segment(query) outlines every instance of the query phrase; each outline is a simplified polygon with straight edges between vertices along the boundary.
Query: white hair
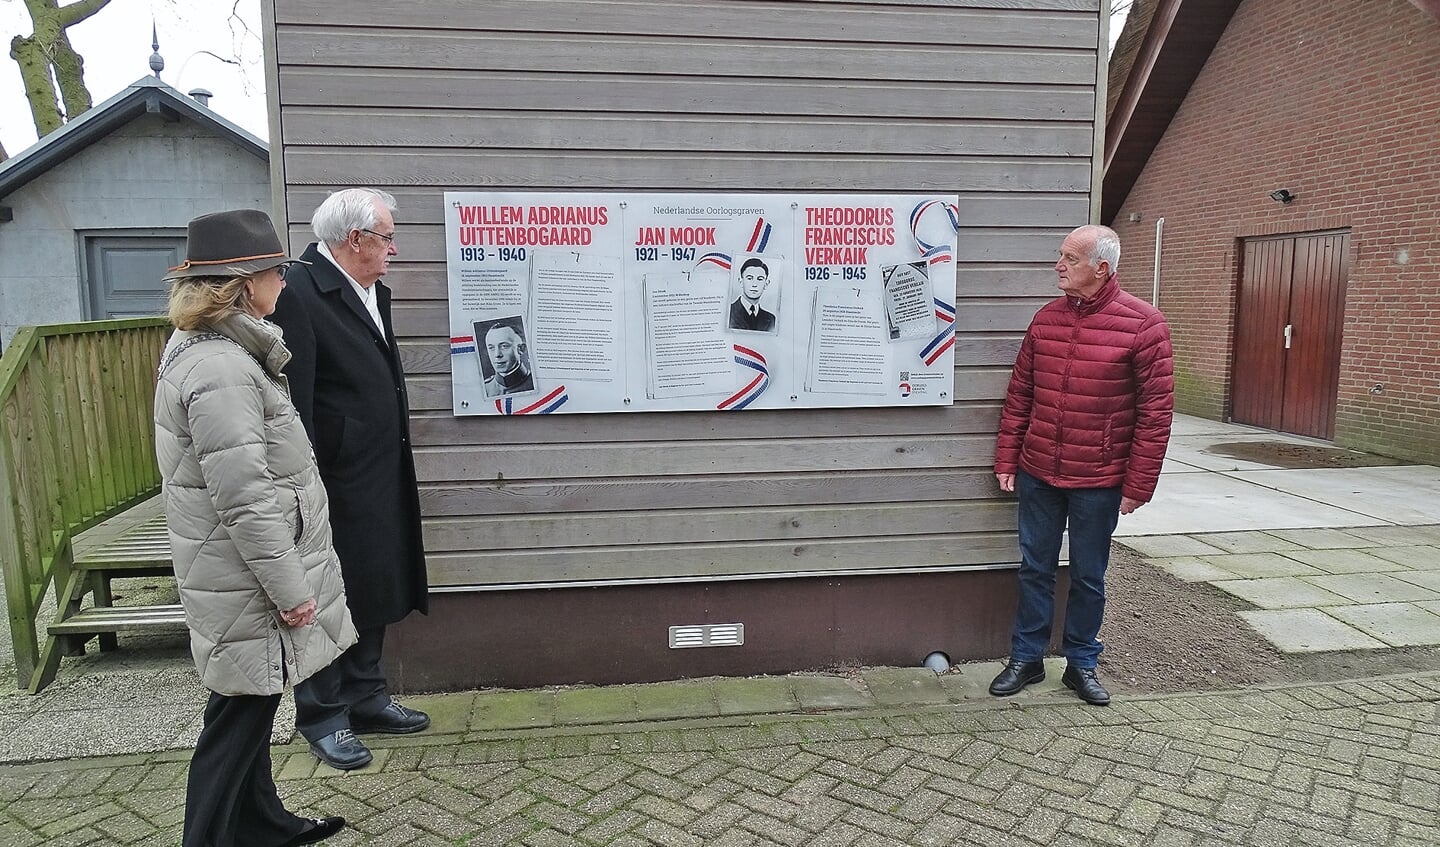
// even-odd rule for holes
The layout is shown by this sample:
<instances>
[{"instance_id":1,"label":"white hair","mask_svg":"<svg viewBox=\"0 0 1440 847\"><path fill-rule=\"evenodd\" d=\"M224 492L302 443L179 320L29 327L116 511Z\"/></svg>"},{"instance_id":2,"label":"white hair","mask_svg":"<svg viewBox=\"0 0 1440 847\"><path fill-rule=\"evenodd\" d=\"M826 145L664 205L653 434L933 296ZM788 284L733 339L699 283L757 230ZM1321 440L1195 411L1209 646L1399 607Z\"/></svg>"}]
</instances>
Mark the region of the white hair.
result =
<instances>
[{"instance_id":1,"label":"white hair","mask_svg":"<svg viewBox=\"0 0 1440 847\"><path fill-rule=\"evenodd\" d=\"M372 229L378 223L377 201L393 214L397 207L395 199L391 194L377 189L367 188L348 188L330 194L315 211L311 220L311 227L318 239L330 245L339 244L347 239L351 231Z\"/></svg>"},{"instance_id":2,"label":"white hair","mask_svg":"<svg viewBox=\"0 0 1440 847\"><path fill-rule=\"evenodd\" d=\"M1089 225L1078 228L1075 232L1083 232L1094 236L1094 242L1089 255L1089 262L1092 267L1097 267L1102 261L1108 263L1112 274L1116 271L1121 253L1121 247L1118 234L1111 228L1098 225Z\"/></svg>"}]
</instances>

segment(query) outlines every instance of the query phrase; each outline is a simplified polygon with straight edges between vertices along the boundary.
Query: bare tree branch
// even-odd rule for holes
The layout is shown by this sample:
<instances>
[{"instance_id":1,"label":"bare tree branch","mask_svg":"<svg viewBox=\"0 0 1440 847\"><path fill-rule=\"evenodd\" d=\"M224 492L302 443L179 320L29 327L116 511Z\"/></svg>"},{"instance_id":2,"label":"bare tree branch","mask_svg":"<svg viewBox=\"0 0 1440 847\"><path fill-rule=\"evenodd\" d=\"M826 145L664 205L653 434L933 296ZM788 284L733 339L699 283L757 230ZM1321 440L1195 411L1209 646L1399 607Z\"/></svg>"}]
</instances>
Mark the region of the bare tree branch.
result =
<instances>
[{"instance_id":1,"label":"bare tree branch","mask_svg":"<svg viewBox=\"0 0 1440 847\"><path fill-rule=\"evenodd\" d=\"M234 65L240 68L241 64L240 59L233 57L226 57L208 50L200 50L191 55L207 55L224 63Z\"/></svg>"},{"instance_id":2,"label":"bare tree branch","mask_svg":"<svg viewBox=\"0 0 1440 847\"><path fill-rule=\"evenodd\" d=\"M16 36L12 39L10 54L19 67L38 137L43 137L89 109L93 102L85 82L83 58L74 50L66 32L69 27L88 19L109 4L110 0L80 0L61 7L58 0L22 0L31 20L33 33L29 36ZM61 98L64 104L63 113L60 107Z\"/></svg>"},{"instance_id":3,"label":"bare tree branch","mask_svg":"<svg viewBox=\"0 0 1440 847\"><path fill-rule=\"evenodd\" d=\"M50 71L50 63L39 43L32 37L15 36L12 40L10 54L18 65L38 137L42 137L64 125Z\"/></svg>"},{"instance_id":4,"label":"bare tree branch","mask_svg":"<svg viewBox=\"0 0 1440 847\"><path fill-rule=\"evenodd\" d=\"M82 22L92 16L106 6L111 0L78 0L70 5L59 8L61 27L66 28ZM50 0L49 5L54 6L54 0Z\"/></svg>"},{"instance_id":5,"label":"bare tree branch","mask_svg":"<svg viewBox=\"0 0 1440 847\"><path fill-rule=\"evenodd\" d=\"M252 39L258 44L264 44L260 34L250 27L249 23L240 15L239 10L242 0L233 0L231 10L226 21L231 33L232 40L231 44L234 56L238 60L244 55L245 41ZM240 77L242 89L248 93L252 93L256 90L245 74L241 72ZM235 61L236 66L243 66L240 61Z\"/></svg>"},{"instance_id":6,"label":"bare tree branch","mask_svg":"<svg viewBox=\"0 0 1440 847\"><path fill-rule=\"evenodd\" d=\"M84 80L84 60L73 48L65 30L61 30L57 37L51 57L55 80L59 89L67 119L72 119L90 109L92 105L92 99Z\"/></svg>"},{"instance_id":7,"label":"bare tree branch","mask_svg":"<svg viewBox=\"0 0 1440 847\"><path fill-rule=\"evenodd\" d=\"M234 0L230 14L227 18L227 22L231 30L232 36L237 36L242 40L247 36L259 39L259 34L253 31L249 25L239 13L239 7L242 0ZM237 24L239 29L238 34L236 31Z\"/></svg>"}]
</instances>

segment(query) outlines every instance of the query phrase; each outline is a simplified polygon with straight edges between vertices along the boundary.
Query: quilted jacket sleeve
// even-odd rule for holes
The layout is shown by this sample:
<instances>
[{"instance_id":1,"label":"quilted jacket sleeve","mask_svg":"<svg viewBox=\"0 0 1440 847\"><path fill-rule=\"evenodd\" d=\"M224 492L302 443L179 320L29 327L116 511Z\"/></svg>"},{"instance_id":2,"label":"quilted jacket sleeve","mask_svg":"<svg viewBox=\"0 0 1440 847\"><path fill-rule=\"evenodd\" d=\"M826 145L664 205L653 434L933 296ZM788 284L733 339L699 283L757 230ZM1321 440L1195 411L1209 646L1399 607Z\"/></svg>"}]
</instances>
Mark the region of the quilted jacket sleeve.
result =
<instances>
[{"instance_id":1,"label":"quilted jacket sleeve","mask_svg":"<svg viewBox=\"0 0 1440 847\"><path fill-rule=\"evenodd\" d=\"M239 557L252 572L276 608L283 610L298 607L312 596L268 466L264 411L263 372L243 354L238 352L206 356L187 374L184 397L194 452L207 489L220 520Z\"/></svg>"},{"instance_id":2,"label":"quilted jacket sleeve","mask_svg":"<svg viewBox=\"0 0 1440 847\"><path fill-rule=\"evenodd\" d=\"M1002 411L995 456L994 472L998 474L1013 474L1018 472L1022 445L1028 428L1034 400L1034 324L1023 340L1013 369Z\"/></svg>"},{"instance_id":3,"label":"quilted jacket sleeve","mask_svg":"<svg viewBox=\"0 0 1440 847\"><path fill-rule=\"evenodd\" d=\"M1169 329L1162 315L1156 313L1148 318L1137 333L1133 359L1136 384L1136 420L1129 461L1122 489L1123 495L1146 503L1153 497L1170 436L1173 411L1173 357Z\"/></svg>"}]
</instances>

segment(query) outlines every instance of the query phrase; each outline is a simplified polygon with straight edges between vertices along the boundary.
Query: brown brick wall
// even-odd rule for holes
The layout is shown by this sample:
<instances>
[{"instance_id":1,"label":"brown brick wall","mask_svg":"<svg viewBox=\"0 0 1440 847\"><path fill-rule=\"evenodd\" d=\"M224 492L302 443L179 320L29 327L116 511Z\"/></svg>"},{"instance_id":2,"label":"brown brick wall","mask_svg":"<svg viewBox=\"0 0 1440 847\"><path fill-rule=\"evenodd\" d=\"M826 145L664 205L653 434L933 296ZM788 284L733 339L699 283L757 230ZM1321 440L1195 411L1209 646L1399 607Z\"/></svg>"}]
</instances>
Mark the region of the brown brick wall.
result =
<instances>
[{"instance_id":1,"label":"brown brick wall","mask_svg":"<svg viewBox=\"0 0 1440 847\"><path fill-rule=\"evenodd\" d=\"M1440 149L1440 23L1403 0L1247 0L1240 7L1114 222L1124 245L1121 276L1128 290L1147 297L1151 294L1156 219L1165 217L1159 304L1171 322L1177 353L1177 406L1180 411L1216 419L1228 416L1240 239L1247 236L1351 228L1351 254L1336 420L1336 444L1440 464ZM1298 196L1289 206L1271 200L1267 193L1283 186ZM1132 211L1143 215L1137 224L1127 220Z\"/></svg>"}]
</instances>

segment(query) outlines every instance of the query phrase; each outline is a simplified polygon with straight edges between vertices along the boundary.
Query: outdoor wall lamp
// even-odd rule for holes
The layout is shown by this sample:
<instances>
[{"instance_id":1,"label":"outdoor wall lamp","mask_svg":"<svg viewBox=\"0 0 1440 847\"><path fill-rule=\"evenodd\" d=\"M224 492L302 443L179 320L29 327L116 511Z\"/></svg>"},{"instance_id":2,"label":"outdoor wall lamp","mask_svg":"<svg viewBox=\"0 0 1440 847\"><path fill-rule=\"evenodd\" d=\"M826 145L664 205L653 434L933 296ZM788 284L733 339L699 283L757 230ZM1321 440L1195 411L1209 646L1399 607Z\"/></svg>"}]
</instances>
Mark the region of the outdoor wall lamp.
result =
<instances>
[{"instance_id":1,"label":"outdoor wall lamp","mask_svg":"<svg viewBox=\"0 0 1440 847\"><path fill-rule=\"evenodd\" d=\"M1269 193L1270 199L1283 204L1288 204L1294 200L1296 195L1284 188L1280 188Z\"/></svg>"}]
</instances>

